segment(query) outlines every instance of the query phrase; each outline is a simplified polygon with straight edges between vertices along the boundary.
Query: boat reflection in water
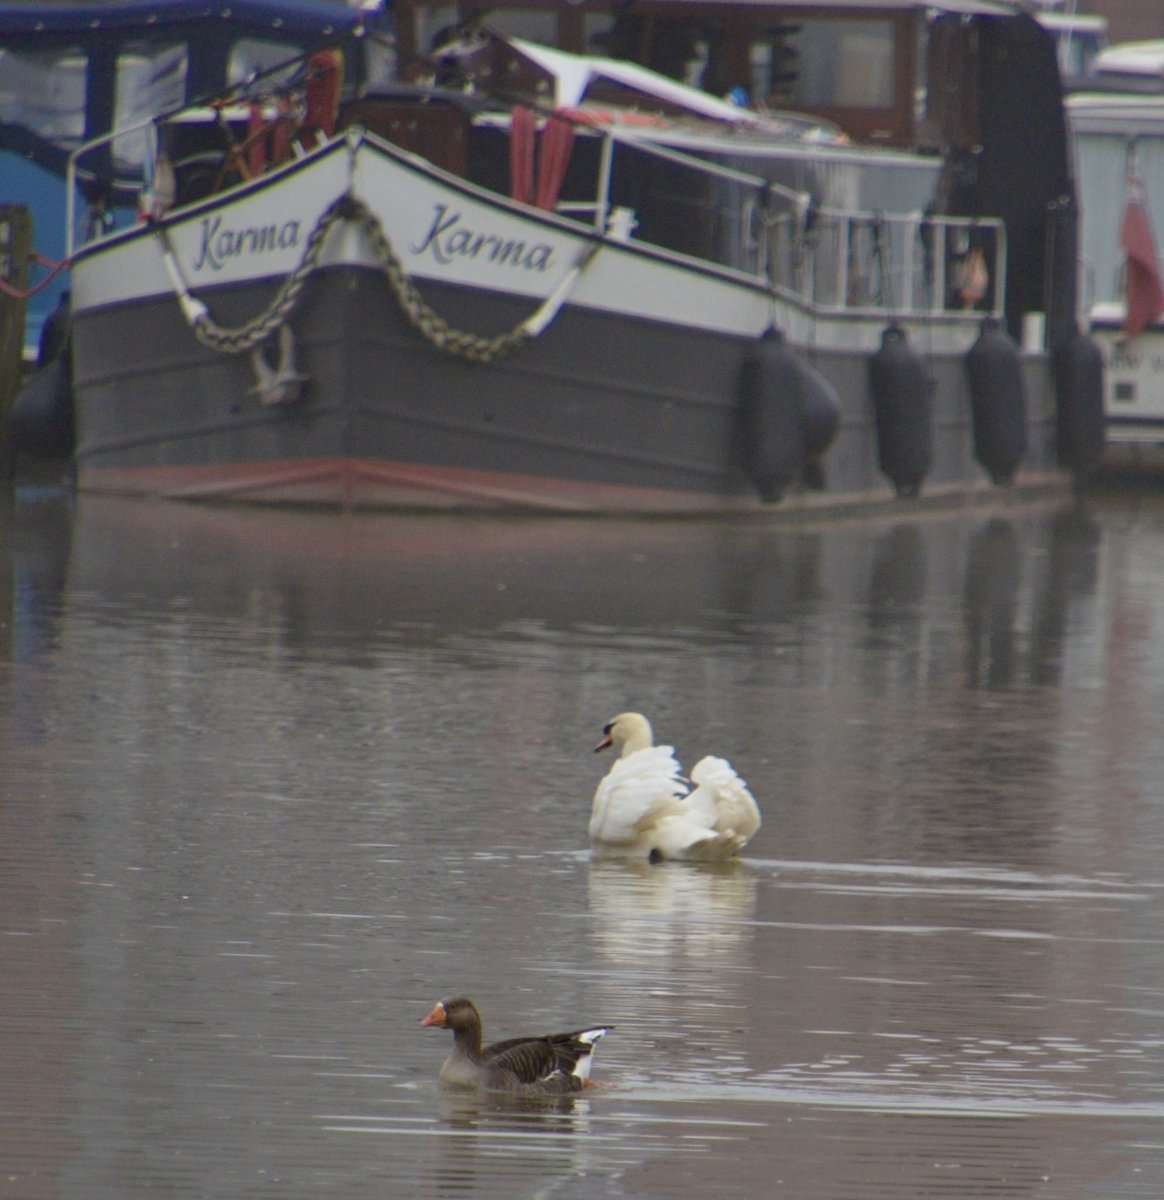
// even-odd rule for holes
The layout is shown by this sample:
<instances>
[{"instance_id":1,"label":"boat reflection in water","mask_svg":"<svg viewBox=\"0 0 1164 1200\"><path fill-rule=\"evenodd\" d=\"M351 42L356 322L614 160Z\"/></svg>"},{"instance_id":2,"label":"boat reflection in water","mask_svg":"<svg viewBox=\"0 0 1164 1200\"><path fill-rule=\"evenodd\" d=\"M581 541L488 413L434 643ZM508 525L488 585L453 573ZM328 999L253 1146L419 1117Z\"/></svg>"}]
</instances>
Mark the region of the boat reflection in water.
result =
<instances>
[{"instance_id":1,"label":"boat reflection in water","mask_svg":"<svg viewBox=\"0 0 1164 1200\"><path fill-rule=\"evenodd\" d=\"M606 629L694 639L706 648L750 643L779 678L827 669L822 652L837 660L861 651L866 638L891 638L904 656L920 650L952 598L963 613L968 674L981 685L1033 679L1056 669L1068 609L1096 587L1097 527L1083 510L1035 503L1010 516L993 507L885 520L742 525L713 520L660 522L447 516L398 517L224 508L82 496L61 518L72 539L70 581L109 599L134 593L163 609L179 600L205 619L230 618L264 638L307 649L321 633L356 654L374 656L399 640L451 640L486 631L585 637ZM826 648L820 637L825 624L855 610L864 618ZM1033 556L1017 547L1034 530L1046 546ZM549 656L574 644L547 640L540 648ZM795 641L800 649L790 661L781 652Z\"/></svg>"},{"instance_id":2,"label":"boat reflection in water","mask_svg":"<svg viewBox=\"0 0 1164 1200\"><path fill-rule=\"evenodd\" d=\"M9 1175L55 1179L62 1200L137 1200L164 1194L250 1195L268 1179L291 1197L417 1195L507 1200L548 1194L683 1197L772 1192L830 1200L929 1195L1025 1200L1045 1175L1048 1194L1139 1197L1161 1180L1161 855L1159 698L1164 621L1164 514L1152 500L1092 508L990 506L883 520L794 522L531 520L219 509L88 496L47 506L16 499L0 600L14 630L0 646L0 907L7 915L0 1017L23 1035L2 1044L4 1101L33 1133L4 1160ZM647 711L684 764L721 749L750 783L765 820L741 861L721 869L593 861L586 841L590 800L608 762L592 752L595 727L625 704ZM489 1014L489 1036L610 1021L589 1090L566 1107L531 1108L445 1093L436 1080L445 1053L416 1024L434 997L472 993Z\"/></svg>"}]
</instances>

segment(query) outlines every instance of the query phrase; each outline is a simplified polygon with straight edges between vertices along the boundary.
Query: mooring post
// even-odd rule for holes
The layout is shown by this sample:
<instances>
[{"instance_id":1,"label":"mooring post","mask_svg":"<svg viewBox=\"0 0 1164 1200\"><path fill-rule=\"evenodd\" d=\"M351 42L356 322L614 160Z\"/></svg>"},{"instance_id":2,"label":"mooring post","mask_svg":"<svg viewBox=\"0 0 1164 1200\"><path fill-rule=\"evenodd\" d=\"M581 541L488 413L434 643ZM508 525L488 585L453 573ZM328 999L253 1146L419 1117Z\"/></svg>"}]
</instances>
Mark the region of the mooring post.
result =
<instances>
[{"instance_id":1,"label":"mooring post","mask_svg":"<svg viewBox=\"0 0 1164 1200\"><path fill-rule=\"evenodd\" d=\"M0 204L0 280L8 287L0 289L0 481L11 484L15 466L10 435L10 411L22 380L26 311L24 295L13 295L8 288L23 293L29 286L29 270L33 236L31 215L26 205Z\"/></svg>"}]
</instances>

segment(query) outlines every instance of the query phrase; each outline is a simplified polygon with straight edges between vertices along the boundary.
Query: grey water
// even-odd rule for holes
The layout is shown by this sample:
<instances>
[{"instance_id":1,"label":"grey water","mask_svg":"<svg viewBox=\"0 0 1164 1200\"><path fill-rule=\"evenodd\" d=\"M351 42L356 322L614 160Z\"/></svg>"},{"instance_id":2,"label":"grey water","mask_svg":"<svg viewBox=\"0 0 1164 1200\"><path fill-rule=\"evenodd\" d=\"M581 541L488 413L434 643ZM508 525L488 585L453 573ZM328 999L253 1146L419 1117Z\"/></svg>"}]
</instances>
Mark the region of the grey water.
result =
<instances>
[{"instance_id":1,"label":"grey water","mask_svg":"<svg viewBox=\"0 0 1164 1200\"><path fill-rule=\"evenodd\" d=\"M27 488L0 512L0 1191L3 1200L762 1197L822 1200L1151 1199L1164 1195L1164 498L1160 493L808 523L584 521L281 513L119 501ZM706 752L728 756L758 796L765 825L729 869L591 861L585 835L591 796L610 760L591 752L605 720L627 707L643 710L688 766ZM443 1092L436 1078L449 1038L418 1023L440 995L471 994L493 1038L613 1021L583 1096L542 1107Z\"/></svg>"}]
</instances>

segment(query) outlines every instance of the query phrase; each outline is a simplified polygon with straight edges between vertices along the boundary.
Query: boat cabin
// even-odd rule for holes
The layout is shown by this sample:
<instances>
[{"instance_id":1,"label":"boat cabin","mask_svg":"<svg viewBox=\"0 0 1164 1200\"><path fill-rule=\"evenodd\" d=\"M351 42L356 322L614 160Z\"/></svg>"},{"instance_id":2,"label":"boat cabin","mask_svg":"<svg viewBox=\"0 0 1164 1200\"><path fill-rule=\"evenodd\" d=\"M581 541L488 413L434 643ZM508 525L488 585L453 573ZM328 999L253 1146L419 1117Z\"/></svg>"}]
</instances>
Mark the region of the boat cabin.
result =
<instances>
[{"instance_id":1,"label":"boat cabin","mask_svg":"<svg viewBox=\"0 0 1164 1200\"><path fill-rule=\"evenodd\" d=\"M500 0L487 6L475 0L452 4L438 0L397 0L395 7L397 47L403 69L431 55L452 28L482 17L493 31L581 54L629 60L718 96L733 96L751 106L804 113L839 126L856 142L913 148L935 138L934 123L927 111L937 101L965 105L976 89L961 87L973 67L974 40L968 36L958 52L967 60L950 75L952 37L945 37L934 70L926 71L931 31L925 8L912 0L883 0L879 3L833 0L815 4L729 0L639 0L632 6L613 6L604 0L579 0L568 5L541 0ZM969 0L941 5L946 14L1014 13L1012 6Z\"/></svg>"},{"instance_id":2,"label":"boat cabin","mask_svg":"<svg viewBox=\"0 0 1164 1200\"><path fill-rule=\"evenodd\" d=\"M542 119L562 102L552 91L543 51L564 50L607 64L607 74L585 98L592 104L612 82L634 94L629 63L767 126L749 136L685 143L676 127L655 136L718 165L717 183L651 162L624 170L597 209L633 212L639 235L677 251L750 271L765 253L756 230L767 223L812 220L818 239L838 211L835 258L840 265L856 243L868 243L869 279L886 275L891 257L910 275L918 220L948 216L970 230L951 257L958 264L980 249L1006 279L1007 324L1017 333L1024 311L1074 310L1074 286L1049 287L1047 213L1068 227L1074 224L1061 87L1052 36L1013 4L997 0L816 0L638 0L630 7L605 0L501 0L485 9L480 1L396 0L393 38L369 36L345 59L335 128L358 125L500 194L513 194L510 109L531 105ZM19 128L40 141L29 158L50 165L105 128L123 129L87 150L77 172L93 220L103 220L105 194L135 198L150 169L151 153L172 163L179 206L288 159L280 106L301 109L312 58L286 65L296 52L336 42L363 23L362 10L320 0L240 0L208 22L203 0L127 4L56 9L43 44L6 42L7 73L48 69L85 102L81 121L70 107L20 115ZM564 213L591 199L606 170L607 146L580 137L554 197ZM104 33L90 47L111 70L89 69L81 13L101 8ZM163 125L158 141L146 136L149 119L202 95L203 106ZM839 265L829 304L865 303ZM887 249L885 213L899 214L901 246ZM645 117L668 109L654 85ZM138 111L144 117L137 132L123 124ZM1054 238L1057 255L1073 252L1062 236ZM777 195L788 212L763 210ZM301 95L288 100L288 70ZM993 307L996 291L987 285L983 302ZM990 222L1006 225L1005 246ZM622 64L624 79L609 78L614 64Z\"/></svg>"}]
</instances>

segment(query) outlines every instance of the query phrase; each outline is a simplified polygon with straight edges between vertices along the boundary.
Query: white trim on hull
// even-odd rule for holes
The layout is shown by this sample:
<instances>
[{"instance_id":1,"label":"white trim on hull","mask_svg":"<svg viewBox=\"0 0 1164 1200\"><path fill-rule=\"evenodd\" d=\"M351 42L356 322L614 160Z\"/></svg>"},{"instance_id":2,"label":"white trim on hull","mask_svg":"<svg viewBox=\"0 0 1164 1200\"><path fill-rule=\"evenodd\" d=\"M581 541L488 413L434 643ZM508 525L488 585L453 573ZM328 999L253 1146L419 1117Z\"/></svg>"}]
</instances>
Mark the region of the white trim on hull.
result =
<instances>
[{"instance_id":1,"label":"white trim on hull","mask_svg":"<svg viewBox=\"0 0 1164 1200\"><path fill-rule=\"evenodd\" d=\"M287 277L298 267L310 234L333 199L349 191L372 209L407 274L422 288L427 281L527 297L534 307L548 296L593 249L595 236L589 227L506 199L451 175L368 134L358 132L216 201L194 207L165 224L166 234L182 279L195 296L206 299L216 287ZM741 337L756 337L771 324L783 330L793 344L814 348L875 351L889 314L854 312L824 317L769 290L762 279L653 246L603 237L568 294L569 305ZM159 237L141 228L80 252L74 267L74 313L174 292ZM981 315L950 311L899 321L934 353L962 353L973 343ZM376 265L373 248L357 226L343 222L327 236L318 265Z\"/></svg>"}]
</instances>

